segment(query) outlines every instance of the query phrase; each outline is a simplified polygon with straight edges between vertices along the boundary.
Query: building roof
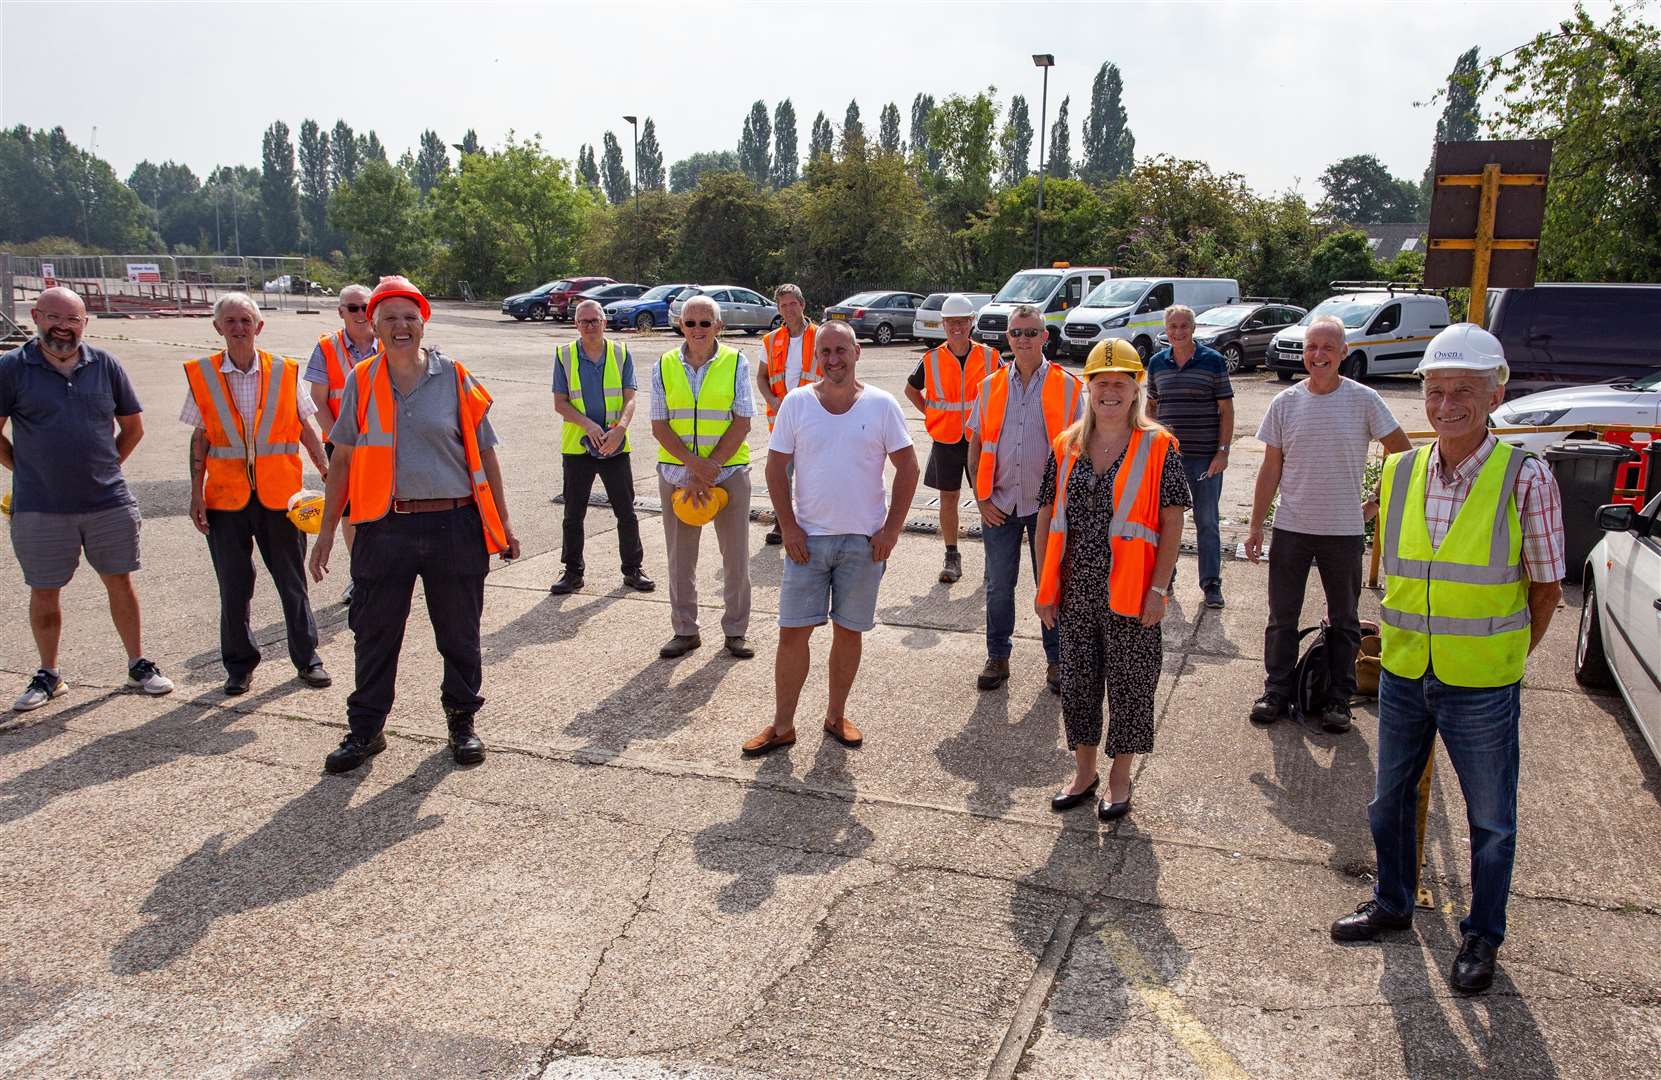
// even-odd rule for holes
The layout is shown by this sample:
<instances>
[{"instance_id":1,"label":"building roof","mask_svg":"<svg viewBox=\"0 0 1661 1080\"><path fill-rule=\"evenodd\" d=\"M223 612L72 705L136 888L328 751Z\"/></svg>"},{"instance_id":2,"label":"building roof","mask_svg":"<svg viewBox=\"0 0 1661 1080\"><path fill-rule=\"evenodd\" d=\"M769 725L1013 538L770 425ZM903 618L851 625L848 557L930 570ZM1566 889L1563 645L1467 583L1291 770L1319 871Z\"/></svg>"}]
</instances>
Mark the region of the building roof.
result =
<instances>
[{"instance_id":1,"label":"building roof","mask_svg":"<svg viewBox=\"0 0 1661 1080\"><path fill-rule=\"evenodd\" d=\"M1428 223L1374 223L1355 226L1366 234L1373 255L1384 260L1390 260L1405 251L1419 251L1422 255L1426 250L1425 237L1428 231Z\"/></svg>"}]
</instances>

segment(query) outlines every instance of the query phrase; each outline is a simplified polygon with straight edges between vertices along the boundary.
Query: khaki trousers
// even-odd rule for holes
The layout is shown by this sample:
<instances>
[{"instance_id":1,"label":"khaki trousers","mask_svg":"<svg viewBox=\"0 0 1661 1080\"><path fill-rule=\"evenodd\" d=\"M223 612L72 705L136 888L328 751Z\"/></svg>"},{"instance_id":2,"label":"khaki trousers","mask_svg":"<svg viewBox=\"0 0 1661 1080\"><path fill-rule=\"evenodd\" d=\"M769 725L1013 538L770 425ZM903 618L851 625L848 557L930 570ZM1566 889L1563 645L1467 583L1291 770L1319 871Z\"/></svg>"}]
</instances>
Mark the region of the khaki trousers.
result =
<instances>
[{"instance_id":1,"label":"khaki trousers","mask_svg":"<svg viewBox=\"0 0 1661 1080\"><path fill-rule=\"evenodd\" d=\"M669 573L668 586L673 634L687 636L699 634L696 573L701 534L707 529L713 529L722 559L724 613L721 624L724 636L745 636L751 611L751 584L749 572L749 515L752 487L749 470L740 470L719 485L728 491L728 503L707 526L701 528L685 525L670 508L674 487L659 475L658 481L667 546Z\"/></svg>"}]
</instances>

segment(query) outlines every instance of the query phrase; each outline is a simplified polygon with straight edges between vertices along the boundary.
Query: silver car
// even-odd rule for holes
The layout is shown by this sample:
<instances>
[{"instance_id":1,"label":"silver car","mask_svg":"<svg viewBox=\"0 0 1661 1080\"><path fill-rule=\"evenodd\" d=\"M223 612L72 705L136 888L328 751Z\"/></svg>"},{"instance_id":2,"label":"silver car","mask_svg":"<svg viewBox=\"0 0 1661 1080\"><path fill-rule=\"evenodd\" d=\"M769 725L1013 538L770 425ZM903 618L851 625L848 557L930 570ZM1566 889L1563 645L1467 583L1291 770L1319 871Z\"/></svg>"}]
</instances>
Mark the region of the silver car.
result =
<instances>
[{"instance_id":1,"label":"silver car","mask_svg":"<svg viewBox=\"0 0 1661 1080\"><path fill-rule=\"evenodd\" d=\"M946 336L940 312L947 294L942 292L929 295L918 308L911 336L916 339L937 342L945 342ZM977 314L992 300L992 294L982 293L964 293Z\"/></svg>"},{"instance_id":2,"label":"silver car","mask_svg":"<svg viewBox=\"0 0 1661 1080\"><path fill-rule=\"evenodd\" d=\"M728 285L689 287L669 305L670 325L676 334L680 334L680 313L686 302L695 296L703 295L714 299L721 309L722 320L727 330L743 330L746 334L754 335L782 324L782 319L776 306L760 294L748 288Z\"/></svg>"}]
</instances>

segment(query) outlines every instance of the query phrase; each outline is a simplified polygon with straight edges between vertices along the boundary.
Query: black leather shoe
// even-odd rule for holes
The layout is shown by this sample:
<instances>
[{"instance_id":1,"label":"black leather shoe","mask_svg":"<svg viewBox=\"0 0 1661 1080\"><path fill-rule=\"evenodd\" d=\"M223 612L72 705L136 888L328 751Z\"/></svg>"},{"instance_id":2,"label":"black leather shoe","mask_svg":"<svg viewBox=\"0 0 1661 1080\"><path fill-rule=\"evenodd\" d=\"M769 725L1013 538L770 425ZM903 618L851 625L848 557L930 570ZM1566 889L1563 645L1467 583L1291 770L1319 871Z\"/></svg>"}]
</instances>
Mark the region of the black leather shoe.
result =
<instances>
[{"instance_id":1,"label":"black leather shoe","mask_svg":"<svg viewBox=\"0 0 1661 1080\"><path fill-rule=\"evenodd\" d=\"M449 735L448 745L455 763L462 765L472 765L482 762L485 757L485 747L474 731L474 718L472 714L447 712Z\"/></svg>"},{"instance_id":2,"label":"black leather shoe","mask_svg":"<svg viewBox=\"0 0 1661 1080\"><path fill-rule=\"evenodd\" d=\"M1400 916L1389 914L1373 900L1368 900L1357 907L1355 911L1336 920L1331 926L1330 935L1335 942L1357 942L1374 940L1384 933L1411 929L1412 915Z\"/></svg>"},{"instance_id":3,"label":"black leather shoe","mask_svg":"<svg viewBox=\"0 0 1661 1080\"><path fill-rule=\"evenodd\" d=\"M775 525L765 536L765 544L769 546L777 546L782 544L782 534L778 526Z\"/></svg>"},{"instance_id":4,"label":"black leather shoe","mask_svg":"<svg viewBox=\"0 0 1661 1080\"><path fill-rule=\"evenodd\" d=\"M622 576L623 584L631 589L641 592L651 592L655 590L656 586L654 581L639 571L625 571Z\"/></svg>"},{"instance_id":5,"label":"black leather shoe","mask_svg":"<svg viewBox=\"0 0 1661 1080\"><path fill-rule=\"evenodd\" d=\"M326 757L324 765L325 771L332 774L338 774L351 771L357 768L370 758L386 749L387 744L383 733L378 733L369 740L360 741L357 736L349 733L338 747Z\"/></svg>"},{"instance_id":6,"label":"black leather shoe","mask_svg":"<svg viewBox=\"0 0 1661 1080\"><path fill-rule=\"evenodd\" d=\"M229 674L223 686L223 692L229 696L239 696L246 693L251 685L252 672L246 672Z\"/></svg>"},{"instance_id":7,"label":"black leather shoe","mask_svg":"<svg viewBox=\"0 0 1661 1080\"><path fill-rule=\"evenodd\" d=\"M1467 934L1453 964L1450 976L1450 983L1456 991L1467 994L1481 993L1490 988L1494 978L1497 953L1497 947L1477 935Z\"/></svg>"},{"instance_id":8,"label":"black leather shoe","mask_svg":"<svg viewBox=\"0 0 1661 1080\"><path fill-rule=\"evenodd\" d=\"M755 651L743 635L733 635L725 637L725 649L732 656L739 659L747 659L755 657Z\"/></svg>"},{"instance_id":9,"label":"black leather shoe","mask_svg":"<svg viewBox=\"0 0 1661 1080\"><path fill-rule=\"evenodd\" d=\"M1335 700L1328 702L1320 717L1322 729L1327 733L1340 734L1349 732L1353 726L1353 717L1347 702Z\"/></svg>"},{"instance_id":10,"label":"black leather shoe","mask_svg":"<svg viewBox=\"0 0 1661 1080\"><path fill-rule=\"evenodd\" d=\"M1288 716L1288 701L1278 694L1266 693L1253 702L1250 712L1250 722L1260 726L1267 726Z\"/></svg>"},{"instance_id":11,"label":"black leather shoe","mask_svg":"<svg viewBox=\"0 0 1661 1080\"><path fill-rule=\"evenodd\" d=\"M1052 663L1047 666L1046 681L1050 693L1059 696L1061 692L1060 671L1060 663Z\"/></svg>"},{"instance_id":12,"label":"black leather shoe","mask_svg":"<svg viewBox=\"0 0 1661 1080\"><path fill-rule=\"evenodd\" d=\"M1010 678L1009 662L1007 658L993 658L989 657L977 679L977 688L982 691L994 690L1002 686Z\"/></svg>"},{"instance_id":13,"label":"black leather shoe","mask_svg":"<svg viewBox=\"0 0 1661 1080\"><path fill-rule=\"evenodd\" d=\"M1105 822L1118 819L1128 813L1130 809L1134 789L1133 784L1127 791L1127 797L1121 802L1110 802L1105 796L1098 802L1097 813L1098 819Z\"/></svg>"},{"instance_id":14,"label":"black leather shoe","mask_svg":"<svg viewBox=\"0 0 1661 1080\"><path fill-rule=\"evenodd\" d=\"M584 581L583 574L567 568L562 575L549 589L551 595L567 595L575 592L582 588Z\"/></svg>"},{"instance_id":15,"label":"black leather shoe","mask_svg":"<svg viewBox=\"0 0 1661 1080\"><path fill-rule=\"evenodd\" d=\"M675 635L661 647L659 652L660 658L668 659L677 658L701 647L701 636L695 635Z\"/></svg>"},{"instance_id":16,"label":"black leather shoe","mask_svg":"<svg viewBox=\"0 0 1661 1080\"><path fill-rule=\"evenodd\" d=\"M298 671L297 678L308 686L315 688L325 688L332 685L332 678L321 663L319 663Z\"/></svg>"},{"instance_id":17,"label":"black leather shoe","mask_svg":"<svg viewBox=\"0 0 1661 1080\"><path fill-rule=\"evenodd\" d=\"M1064 812L1072 809L1090 800L1099 785L1100 779L1099 774L1083 789L1075 793L1069 793L1064 789L1053 796L1050 801L1050 809L1055 812Z\"/></svg>"}]
</instances>

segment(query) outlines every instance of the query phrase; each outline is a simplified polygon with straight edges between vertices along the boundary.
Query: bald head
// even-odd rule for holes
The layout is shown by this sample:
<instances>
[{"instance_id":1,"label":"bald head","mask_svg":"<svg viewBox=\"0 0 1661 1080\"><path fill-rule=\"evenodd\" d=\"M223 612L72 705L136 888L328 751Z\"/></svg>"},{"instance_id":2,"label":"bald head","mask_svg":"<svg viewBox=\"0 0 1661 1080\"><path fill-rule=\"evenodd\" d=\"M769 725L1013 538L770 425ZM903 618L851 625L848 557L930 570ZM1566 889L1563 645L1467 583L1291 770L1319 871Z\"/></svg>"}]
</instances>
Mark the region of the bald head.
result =
<instances>
[{"instance_id":1,"label":"bald head","mask_svg":"<svg viewBox=\"0 0 1661 1080\"><path fill-rule=\"evenodd\" d=\"M86 309L82 298L72 290L62 287L53 287L43 291L31 310L31 318L34 323L42 350L53 358L64 360L77 355L86 324Z\"/></svg>"}]
</instances>

